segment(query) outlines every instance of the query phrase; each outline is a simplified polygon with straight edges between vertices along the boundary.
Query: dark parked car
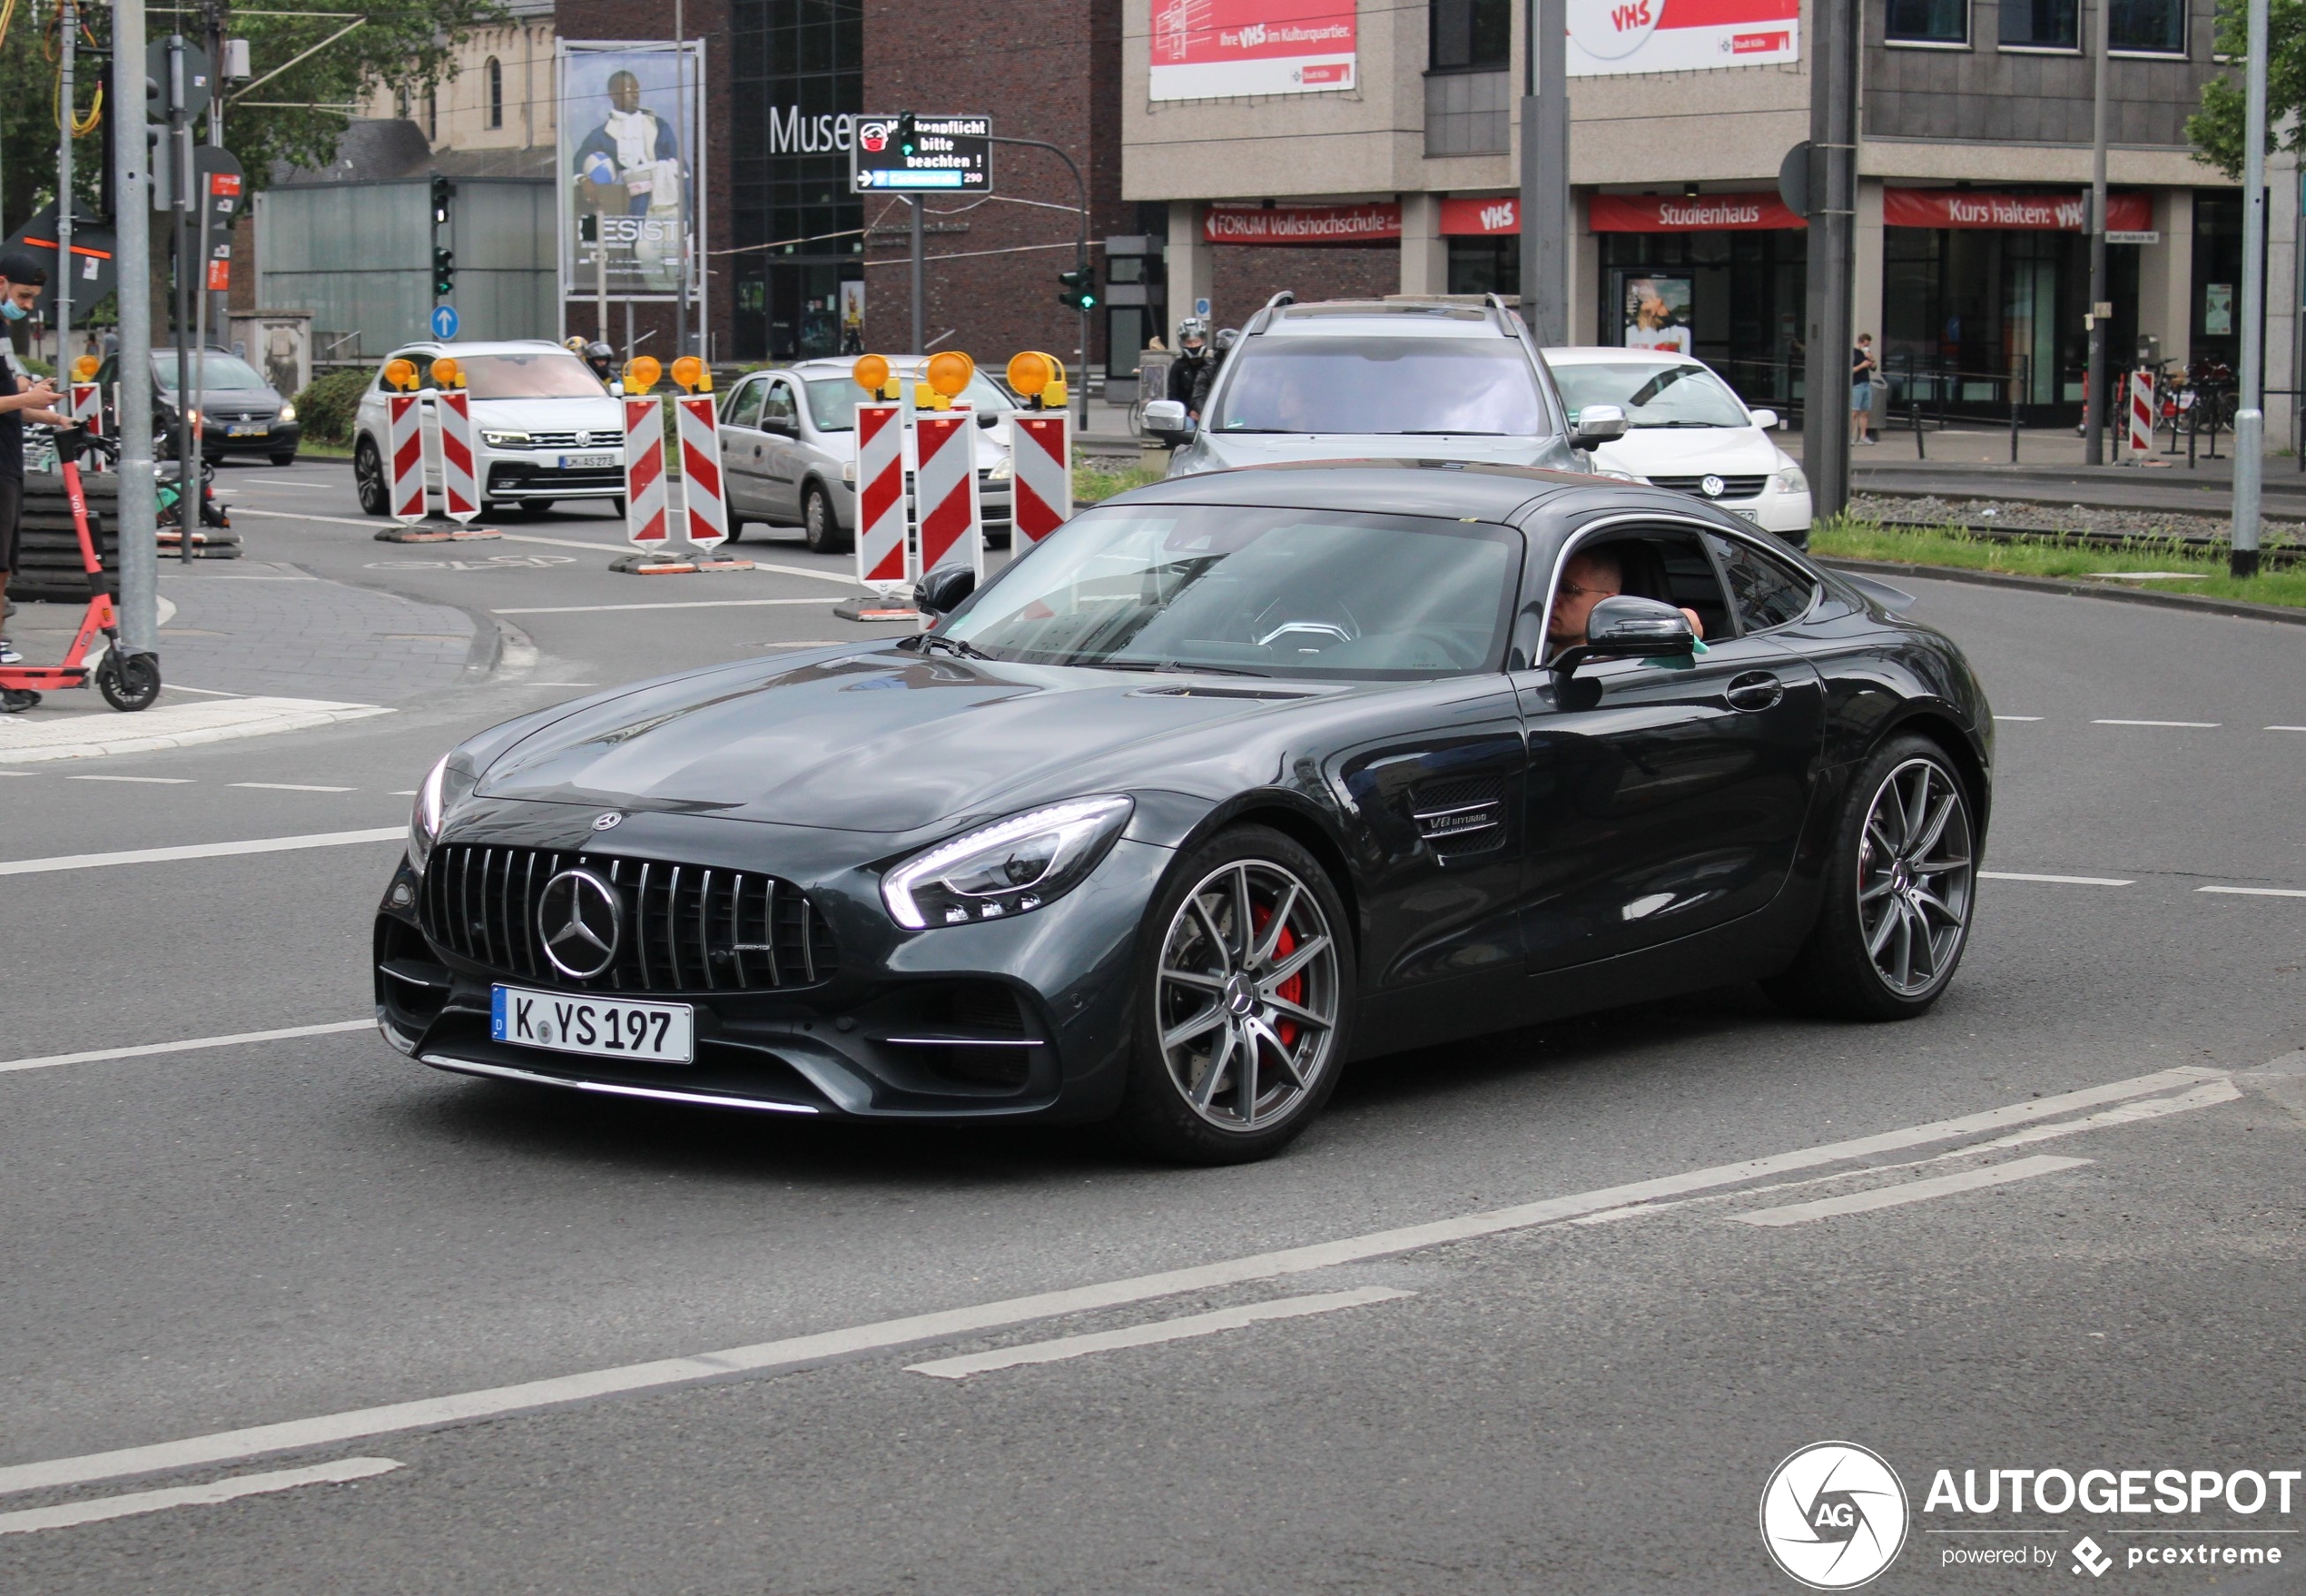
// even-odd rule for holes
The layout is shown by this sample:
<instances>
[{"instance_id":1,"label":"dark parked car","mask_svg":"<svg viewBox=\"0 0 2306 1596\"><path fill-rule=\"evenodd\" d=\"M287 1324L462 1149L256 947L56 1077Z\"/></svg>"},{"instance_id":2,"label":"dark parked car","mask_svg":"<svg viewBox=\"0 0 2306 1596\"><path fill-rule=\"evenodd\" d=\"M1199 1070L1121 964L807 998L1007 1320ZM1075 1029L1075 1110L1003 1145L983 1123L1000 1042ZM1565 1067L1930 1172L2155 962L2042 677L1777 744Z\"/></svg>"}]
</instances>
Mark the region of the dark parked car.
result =
<instances>
[{"instance_id":1,"label":"dark parked car","mask_svg":"<svg viewBox=\"0 0 2306 1596\"><path fill-rule=\"evenodd\" d=\"M302 429L292 402L280 394L254 367L227 351L211 348L192 361L202 389L202 451L207 458L219 460L235 453L259 453L282 468L295 462ZM179 403L175 350L164 349L153 353L155 446L163 455L172 451ZM117 356L105 360L96 379L108 396L118 379Z\"/></svg>"},{"instance_id":2,"label":"dark parked car","mask_svg":"<svg viewBox=\"0 0 2306 1596\"><path fill-rule=\"evenodd\" d=\"M1950 640L1895 613L1896 594L1827 572L1739 519L1665 489L1516 467L1365 460L1172 478L1086 511L915 637L726 665L616 689L513 721L460 744L429 774L375 927L378 1020L393 1045L441 1069L639 1098L851 1118L1106 1119L1168 1156L1215 1163L1269 1154L1308 1123L1350 1059L1694 989L1753 979L1803 1010L1877 1020L1917 1014L1942 994L1963 952L1989 803L1992 720L1979 685ZM1576 646L1547 642L1555 603L1593 606ZM923 585L932 610L953 604L960 573Z\"/></svg>"}]
</instances>

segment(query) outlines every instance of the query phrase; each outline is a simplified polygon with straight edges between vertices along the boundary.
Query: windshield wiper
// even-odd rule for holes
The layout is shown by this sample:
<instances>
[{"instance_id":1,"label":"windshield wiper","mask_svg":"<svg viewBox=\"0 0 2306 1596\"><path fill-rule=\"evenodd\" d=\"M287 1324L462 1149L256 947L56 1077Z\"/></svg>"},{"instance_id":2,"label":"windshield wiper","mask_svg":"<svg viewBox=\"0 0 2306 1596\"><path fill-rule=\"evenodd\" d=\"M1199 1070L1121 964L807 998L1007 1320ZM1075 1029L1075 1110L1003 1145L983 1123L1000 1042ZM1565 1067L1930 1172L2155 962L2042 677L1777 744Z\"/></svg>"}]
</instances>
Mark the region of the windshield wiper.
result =
<instances>
[{"instance_id":1,"label":"windshield wiper","mask_svg":"<svg viewBox=\"0 0 2306 1596\"><path fill-rule=\"evenodd\" d=\"M941 648L962 657L991 661L999 657L989 654L965 640L934 634L923 634L919 647L924 653L932 648Z\"/></svg>"},{"instance_id":2,"label":"windshield wiper","mask_svg":"<svg viewBox=\"0 0 2306 1596\"><path fill-rule=\"evenodd\" d=\"M1690 420L1683 419L1666 421L1645 421L1633 423L1636 429L1715 429L1727 428L1733 424Z\"/></svg>"},{"instance_id":3,"label":"windshield wiper","mask_svg":"<svg viewBox=\"0 0 2306 1596\"><path fill-rule=\"evenodd\" d=\"M1156 672L1165 674L1210 674L1237 676L1261 677L1269 676L1269 673L1251 669L1216 665L1202 665L1189 664L1175 660L1167 660L1152 667Z\"/></svg>"},{"instance_id":4,"label":"windshield wiper","mask_svg":"<svg viewBox=\"0 0 2306 1596\"><path fill-rule=\"evenodd\" d=\"M1229 424L1218 429L1207 429L1219 435L1269 434L1278 435L1291 433L1293 429L1236 426Z\"/></svg>"},{"instance_id":5,"label":"windshield wiper","mask_svg":"<svg viewBox=\"0 0 2306 1596\"><path fill-rule=\"evenodd\" d=\"M1409 429L1390 435L1414 437L1497 437L1509 435L1497 430L1463 429Z\"/></svg>"}]
</instances>

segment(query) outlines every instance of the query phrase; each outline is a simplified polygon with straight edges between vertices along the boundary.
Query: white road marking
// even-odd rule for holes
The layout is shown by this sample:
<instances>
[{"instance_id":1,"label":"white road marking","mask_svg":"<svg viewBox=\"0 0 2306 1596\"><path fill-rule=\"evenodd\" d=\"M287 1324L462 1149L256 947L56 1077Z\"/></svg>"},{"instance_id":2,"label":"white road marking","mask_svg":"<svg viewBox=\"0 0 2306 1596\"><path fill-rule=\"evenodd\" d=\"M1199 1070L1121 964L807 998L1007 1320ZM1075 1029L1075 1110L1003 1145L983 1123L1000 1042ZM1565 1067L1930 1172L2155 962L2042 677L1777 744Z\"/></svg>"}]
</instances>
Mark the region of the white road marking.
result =
<instances>
[{"instance_id":1,"label":"white road marking","mask_svg":"<svg viewBox=\"0 0 2306 1596\"><path fill-rule=\"evenodd\" d=\"M130 864L261 853L405 839L406 826L396 826L261 839L0 862L0 876L47 872Z\"/></svg>"},{"instance_id":2,"label":"white road marking","mask_svg":"<svg viewBox=\"0 0 2306 1596\"><path fill-rule=\"evenodd\" d=\"M241 782L228 784L235 788L337 793L354 792L355 788L345 786L255 782Z\"/></svg>"},{"instance_id":3,"label":"white road marking","mask_svg":"<svg viewBox=\"0 0 2306 1596\"><path fill-rule=\"evenodd\" d=\"M2306 898L2306 890L2212 885L2196 888L2197 892L2228 895L2263 896L2291 898Z\"/></svg>"},{"instance_id":4,"label":"white road marking","mask_svg":"<svg viewBox=\"0 0 2306 1596\"><path fill-rule=\"evenodd\" d=\"M500 616L518 616L655 610L680 610L713 607L741 607L811 606L823 607L832 602L828 597L813 598L764 598L649 602L578 606L501 608L489 612Z\"/></svg>"},{"instance_id":5,"label":"white road marking","mask_svg":"<svg viewBox=\"0 0 2306 1596\"><path fill-rule=\"evenodd\" d=\"M1370 1287L1335 1293L1296 1296L1252 1304L1105 1332L1080 1335L910 1365L907 1371L942 1379L959 1379L995 1370L1068 1360L1101 1352L1154 1345L1220 1333L1266 1321L1305 1316L1414 1296L1411 1291Z\"/></svg>"},{"instance_id":6,"label":"white road marking","mask_svg":"<svg viewBox=\"0 0 2306 1596\"><path fill-rule=\"evenodd\" d=\"M2059 884L2070 884L2119 887L2135 884L2134 880L2127 879L1979 871L1979 879L1985 879Z\"/></svg>"},{"instance_id":7,"label":"white road marking","mask_svg":"<svg viewBox=\"0 0 2306 1596\"><path fill-rule=\"evenodd\" d=\"M80 781L156 784L191 784L194 778L171 778L150 776L101 775L74 775L66 779Z\"/></svg>"},{"instance_id":8,"label":"white road marking","mask_svg":"<svg viewBox=\"0 0 2306 1596\"><path fill-rule=\"evenodd\" d=\"M2306 725L2269 725L2262 729L2269 732L2276 732L2297 733L2306 732Z\"/></svg>"},{"instance_id":9,"label":"white road marking","mask_svg":"<svg viewBox=\"0 0 2306 1596\"><path fill-rule=\"evenodd\" d=\"M372 530L388 528L392 523L386 518L360 519L259 508L248 506L234 505L234 513L271 518L293 519L324 524L356 527Z\"/></svg>"},{"instance_id":10,"label":"white road marking","mask_svg":"<svg viewBox=\"0 0 2306 1596\"><path fill-rule=\"evenodd\" d=\"M382 1474L405 1466L395 1460L363 1457L226 1479L200 1485L160 1489L0 1514L0 1536L69 1527L187 1506L217 1504L252 1495L281 1492L317 1483L342 1483Z\"/></svg>"},{"instance_id":11,"label":"white road marking","mask_svg":"<svg viewBox=\"0 0 2306 1596\"><path fill-rule=\"evenodd\" d=\"M417 790L399 790L388 794L394 796L417 796Z\"/></svg>"},{"instance_id":12,"label":"white road marking","mask_svg":"<svg viewBox=\"0 0 2306 1596\"><path fill-rule=\"evenodd\" d=\"M371 1017L354 1020L292 1027L0 1061L0 1073L18 1072L70 1065L198 1050L373 1029L376 1022Z\"/></svg>"},{"instance_id":13,"label":"white road marking","mask_svg":"<svg viewBox=\"0 0 2306 1596\"><path fill-rule=\"evenodd\" d=\"M200 695L232 699L243 698L250 695L220 690L203 689L171 683L164 685L164 691L187 693Z\"/></svg>"},{"instance_id":14,"label":"white road marking","mask_svg":"<svg viewBox=\"0 0 2306 1596\"><path fill-rule=\"evenodd\" d=\"M551 681L540 681L531 680L527 685L562 688L586 688L594 687L597 684L576 682Z\"/></svg>"},{"instance_id":15,"label":"white road marking","mask_svg":"<svg viewBox=\"0 0 2306 1596\"><path fill-rule=\"evenodd\" d=\"M1828 1198L1728 1216L1738 1222L1759 1227L1780 1227L1810 1222L1837 1216L1876 1210L2010 1183L2093 1163L2088 1159L2041 1155L1988 1167Z\"/></svg>"},{"instance_id":16,"label":"white road marking","mask_svg":"<svg viewBox=\"0 0 2306 1596\"><path fill-rule=\"evenodd\" d=\"M2183 1066L1968 1115L1670 1176L1194 1266L813 1333L764 1343L200 1435L168 1442L0 1467L0 1494L229 1462L279 1452L462 1423L480 1418L742 1375L758 1375L910 1345L939 1342L1052 1318L1295 1275L1565 1221L1601 1209L1761 1180L1772 1176L2029 1124L2082 1109L2224 1078L2224 1071Z\"/></svg>"},{"instance_id":17,"label":"white road marking","mask_svg":"<svg viewBox=\"0 0 2306 1596\"><path fill-rule=\"evenodd\" d=\"M2204 729L2216 729L2222 724L2187 721L2134 719L2095 719L2091 723L2095 724L2125 726Z\"/></svg>"},{"instance_id":18,"label":"white road marking","mask_svg":"<svg viewBox=\"0 0 2306 1596\"><path fill-rule=\"evenodd\" d=\"M2034 715L1995 714L1992 718L1997 722L2021 722L2029 723L2041 721L2044 717Z\"/></svg>"}]
</instances>

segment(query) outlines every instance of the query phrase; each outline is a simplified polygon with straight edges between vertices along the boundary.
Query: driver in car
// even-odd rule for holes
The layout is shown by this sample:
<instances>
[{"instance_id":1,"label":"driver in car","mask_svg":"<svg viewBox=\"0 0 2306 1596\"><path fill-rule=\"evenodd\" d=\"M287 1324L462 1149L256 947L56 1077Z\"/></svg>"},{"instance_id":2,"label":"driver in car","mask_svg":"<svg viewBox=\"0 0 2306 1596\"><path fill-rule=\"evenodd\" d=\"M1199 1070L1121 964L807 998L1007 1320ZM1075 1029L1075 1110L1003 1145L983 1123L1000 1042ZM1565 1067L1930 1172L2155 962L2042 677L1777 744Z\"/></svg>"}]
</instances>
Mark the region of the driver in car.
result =
<instances>
[{"instance_id":1,"label":"driver in car","mask_svg":"<svg viewBox=\"0 0 2306 1596\"><path fill-rule=\"evenodd\" d=\"M1619 596L1624 588L1623 563L1607 545L1577 550L1567 562L1557 587L1548 622L1548 658L1556 658L1566 649L1586 644L1588 620L1595 606L1603 599ZM1695 610L1683 606L1680 612L1689 619L1695 635L1701 640L1705 630Z\"/></svg>"}]
</instances>

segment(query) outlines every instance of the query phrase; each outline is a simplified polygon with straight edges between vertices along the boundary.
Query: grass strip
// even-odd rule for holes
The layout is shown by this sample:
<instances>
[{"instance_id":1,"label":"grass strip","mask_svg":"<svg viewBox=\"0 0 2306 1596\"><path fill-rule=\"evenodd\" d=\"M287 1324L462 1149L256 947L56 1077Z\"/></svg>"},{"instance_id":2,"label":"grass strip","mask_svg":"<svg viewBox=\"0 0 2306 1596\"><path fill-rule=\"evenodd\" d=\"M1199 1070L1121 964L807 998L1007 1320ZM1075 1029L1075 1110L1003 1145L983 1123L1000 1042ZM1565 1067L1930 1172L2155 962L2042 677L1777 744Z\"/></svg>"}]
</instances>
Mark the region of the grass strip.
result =
<instances>
[{"instance_id":1,"label":"grass strip","mask_svg":"<svg viewBox=\"0 0 2306 1596\"><path fill-rule=\"evenodd\" d=\"M1810 530L1809 551L1822 557L1958 567L2025 576L2082 580L2104 579L2107 573L2151 571L2184 574L2186 580L2107 582L2112 586L2134 587L2306 608L2306 569L2271 571L2240 581L2228 575L2226 550L2203 548L2173 539L2147 537L2126 539L2120 544L2082 543L2065 534L2048 533L1988 537L1961 528L1925 529L1884 527L1879 522L1840 517L1818 521Z\"/></svg>"}]
</instances>

